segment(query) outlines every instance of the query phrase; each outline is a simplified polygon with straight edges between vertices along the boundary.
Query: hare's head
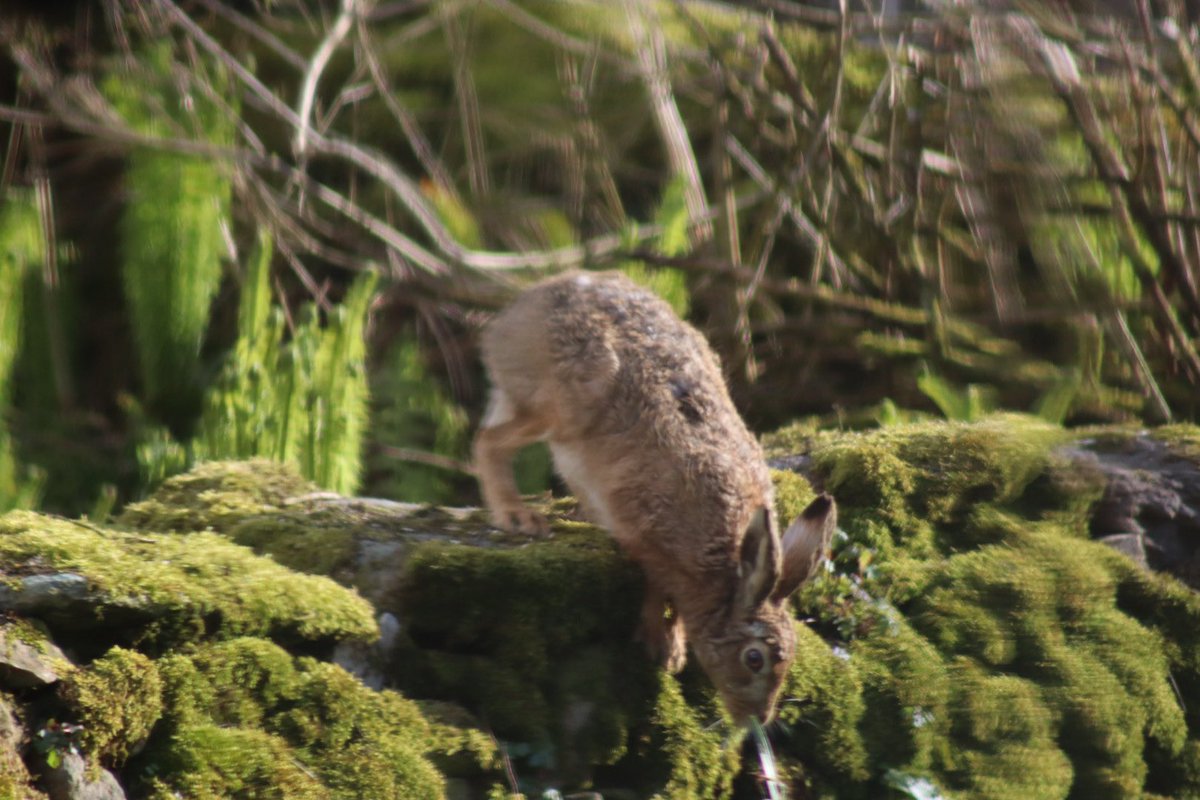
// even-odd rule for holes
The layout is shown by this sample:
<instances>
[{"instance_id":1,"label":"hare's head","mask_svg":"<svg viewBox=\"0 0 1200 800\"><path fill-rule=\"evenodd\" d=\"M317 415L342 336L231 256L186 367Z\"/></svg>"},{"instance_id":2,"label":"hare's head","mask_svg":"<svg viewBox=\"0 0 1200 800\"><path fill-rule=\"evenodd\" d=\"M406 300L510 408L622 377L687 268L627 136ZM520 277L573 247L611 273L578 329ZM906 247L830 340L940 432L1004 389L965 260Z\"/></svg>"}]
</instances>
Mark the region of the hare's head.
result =
<instances>
[{"instance_id":1,"label":"hare's head","mask_svg":"<svg viewBox=\"0 0 1200 800\"><path fill-rule=\"evenodd\" d=\"M836 522L836 506L829 495L820 495L779 537L769 509L760 507L751 521L742 540L738 581L732 601L722 618L691 641L699 661L719 692L725 706L739 725L753 718L765 723L773 717L778 694L795 654L794 619L788 607L787 599L812 573L826 549Z\"/></svg>"}]
</instances>

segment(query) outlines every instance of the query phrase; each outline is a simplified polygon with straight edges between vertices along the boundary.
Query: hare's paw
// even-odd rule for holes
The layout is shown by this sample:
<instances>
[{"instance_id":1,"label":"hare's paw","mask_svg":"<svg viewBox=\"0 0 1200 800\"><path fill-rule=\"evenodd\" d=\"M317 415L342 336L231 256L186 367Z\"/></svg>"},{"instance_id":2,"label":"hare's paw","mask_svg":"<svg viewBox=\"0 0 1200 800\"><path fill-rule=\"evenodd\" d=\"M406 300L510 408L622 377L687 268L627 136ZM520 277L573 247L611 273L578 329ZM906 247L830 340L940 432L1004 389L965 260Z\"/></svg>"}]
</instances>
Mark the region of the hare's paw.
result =
<instances>
[{"instance_id":1,"label":"hare's paw","mask_svg":"<svg viewBox=\"0 0 1200 800\"><path fill-rule=\"evenodd\" d=\"M678 630L676 625L676 630L668 634L662 659L662 663L666 671L671 674L676 674L682 671L686 663L687 653L685 640Z\"/></svg>"},{"instance_id":2,"label":"hare's paw","mask_svg":"<svg viewBox=\"0 0 1200 800\"><path fill-rule=\"evenodd\" d=\"M519 506L499 510L494 513L494 523L499 527L510 532L534 536L546 536L550 532L548 520L541 514L525 506Z\"/></svg>"}]
</instances>

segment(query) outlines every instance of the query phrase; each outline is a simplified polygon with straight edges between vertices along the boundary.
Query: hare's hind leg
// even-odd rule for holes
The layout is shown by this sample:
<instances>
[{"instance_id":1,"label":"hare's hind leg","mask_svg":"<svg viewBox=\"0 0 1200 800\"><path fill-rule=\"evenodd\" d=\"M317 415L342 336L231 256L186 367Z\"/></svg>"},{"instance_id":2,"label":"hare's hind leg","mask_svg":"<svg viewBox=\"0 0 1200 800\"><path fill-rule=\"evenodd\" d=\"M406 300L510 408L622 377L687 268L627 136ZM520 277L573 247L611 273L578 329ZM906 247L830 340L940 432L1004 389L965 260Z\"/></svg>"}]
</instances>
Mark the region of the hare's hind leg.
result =
<instances>
[{"instance_id":1,"label":"hare's hind leg","mask_svg":"<svg viewBox=\"0 0 1200 800\"><path fill-rule=\"evenodd\" d=\"M493 388L487 413L476 435L473 448L474 464L484 501L496 525L507 530L529 534L545 535L549 529L544 517L522 503L512 469L512 458L523 447L543 437L547 432L545 421L540 417L516 407L502 389Z\"/></svg>"}]
</instances>

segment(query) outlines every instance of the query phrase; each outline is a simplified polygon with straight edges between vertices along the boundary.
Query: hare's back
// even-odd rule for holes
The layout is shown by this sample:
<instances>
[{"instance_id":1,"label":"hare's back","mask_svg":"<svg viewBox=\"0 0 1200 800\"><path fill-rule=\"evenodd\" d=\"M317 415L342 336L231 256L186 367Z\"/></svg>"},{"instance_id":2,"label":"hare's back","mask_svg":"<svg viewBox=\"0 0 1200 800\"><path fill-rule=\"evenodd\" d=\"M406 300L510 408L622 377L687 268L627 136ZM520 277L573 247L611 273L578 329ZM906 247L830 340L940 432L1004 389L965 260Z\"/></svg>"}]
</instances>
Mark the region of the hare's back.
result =
<instances>
[{"instance_id":1,"label":"hare's back","mask_svg":"<svg viewBox=\"0 0 1200 800\"><path fill-rule=\"evenodd\" d=\"M600 403L614 426L623 427L637 417L644 425L653 426L659 437L686 436L692 440L742 438L748 435L730 400L716 358L702 334L679 318L664 300L618 272L569 274L542 285L547 291L548 313L547 340L558 380L582 387Z\"/></svg>"},{"instance_id":2,"label":"hare's back","mask_svg":"<svg viewBox=\"0 0 1200 800\"><path fill-rule=\"evenodd\" d=\"M702 336L691 326L681 320L664 300L619 272L573 273L545 284L549 308L547 333L552 356L559 369L574 374L584 367L598 373L619 369L625 382L636 382L658 372L663 376L681 371L711 371L715 369L715 358ZM721 379L718 371L712 376Z\"/></svg>"}]
</instances>

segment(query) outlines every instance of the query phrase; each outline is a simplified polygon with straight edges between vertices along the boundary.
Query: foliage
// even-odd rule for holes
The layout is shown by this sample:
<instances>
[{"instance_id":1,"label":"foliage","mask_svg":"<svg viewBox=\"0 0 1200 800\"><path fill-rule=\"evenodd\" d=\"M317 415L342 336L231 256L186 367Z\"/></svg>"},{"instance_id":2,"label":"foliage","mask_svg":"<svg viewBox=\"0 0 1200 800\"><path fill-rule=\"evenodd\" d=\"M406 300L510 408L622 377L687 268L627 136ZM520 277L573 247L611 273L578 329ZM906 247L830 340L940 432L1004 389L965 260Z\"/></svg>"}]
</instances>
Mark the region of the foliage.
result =
<instances>
[{"instance_id":1,"label":"foliage","mask_svg":"<svg viewBox=\"0 0 1200 800\"><path fill-rule=\"evenodd\" d=\"M452 503L461 495L461 483L445 468L398 459L387 450L396 447L437 454L456 459L466 459L468 447L468 421L465 411L447 395L425 365L423 353L416 338L406 337L399 340L383 355L382 366L372 373L371 395L376 399L369 438L376 447L370 449L367 458L367 470L370 476L370 492L375 495L416 502Z\"/></svg>"},{"instance_id":2,"label":"foliage","mask_svg":"<svg viewBox=\"0 0 1200 800\"><path fill-rule=\"evenodd\" d=\"M685 185L681 179L676 178L666 185L653 221L661 230L651 243L654 252L667 257L676 257L685 254L690 248L689 227L690 221L685 198ZM640 284L650 289L667 301L681 318L686 318L690 307L690 297L687 285L687 276L682 270L666 267L651 269L644 262L632 261L621 265L620 269Z\"/></svg>"},{"instance_id":3,"label":"foliage","mask_svg":"<svg viewBox=\"0 0 1200 800\"><path fill-rule=\"evenodd\" d=\"M197 460L262 457L297 466L303 476L331 490L352 494L360 481L362 440L368 416L364 334L375 278L370 272L361 276L349 289L342 303L332 310L323 326L315 304L301 309L295 329L286 335L284 313L270 303L271 243L263 235L244 287L239 314L239 337L222 372L206 396L192 455Z\"/></svg>"},{"instance_id":4,"label":"foliage","mask_svg":"<svg viewBox=\"0 0 1200 800\"><path fill-rule=\"evenodd\" d=\"M346 492L357 486L368 386L360 348L370 292L350 271L387 268L390 330L412 330L412 307L446 319L437 341L466 349L477 325L522 283L566 267L626 268L703 326L720 351L738 401L760 429L806 413L872 432L832 434L807 423L770 438L775 455L802 453L843 510L832 565L797 601L816 634L802 632L783 744L792 777L814 796L869 797L891 792L996 797L1190 796L1200 792L1200 746L1191 734L1198 696L1195 594L1088 542L1089 510L1104 489L1089 474L1057 475L1055 447L1078 436L1057 424L1196 417L1200 330L1195 34L1170 3L1148 4L1144 20L1095 11L1102 3L933 5L901 18L794 5L770 14L739 4L565 4L534 0L488 4L390 4L335 38L337 13L302 15L285 3L240 10L113 2L46 36L55 20L0 26L9 139L4 184L39 185L65 240L85 242L96 275L120 263L129 308L88 301L99 279L75 284L79 323L60 327L95 344L79 409L128 460L135 444L153 481L206 457L266 455ZM658 770L647 791L734 792L730 751L696 717L709 700L692 679L656 686L626 641L637 591L592 533L560 523L557 541L531 549L431 546L414 559L402 678L426 693L473 702L528 764L583 771L568 750L618 771L632 763ZM325 525L268 524L275 500L244 488L254 470L278 478L259 461L227 479L196 473L187 489L214 482L205 505L180 509L154 500L129 514L177 564L144 563L149 548L118 529L20 513L3 518L3 549L24 569L37 558L86 573L119 626L149 645L250 632L290 638L317 606L342 618L312 639L371 629L367 609L312 582L299 605L254 581L284 577L210 532L167 536L156 527L221 531L311 572L343 566L353 551ZM289 758L297 747L331 751L353 739L235 728L202 716L179 733L171 763L192 765L210 781L157 787L167 793L320 796L324 788ZM448 398L481 408L481 381L458 369L453 393L433 385L432 356L406 340L375 377L380 442L463 457L465 416ZM272 309L264 245L248 271L233 351L209 372L231 329L232 293L214 298L220 255L269 232L294 269L276 276L278 297L348 298L343 308ZM447 500L461 485L405 463L386 486L412 499ZM0 440L0 505L30 505L37 484L24 484ZM144 597L182 619L182 632L124 623ZM122 376L121 330L134 330L142 388ZM600 710L567 738L563 710L583 694ZM595 556L611 608L584 613ZM324 767L330 781L352 786L371 757ZM117 181L96 153L115 144L132 149ZM0 239L10 245L9 212L38 243L31 216L7 203ZM120 259L86 232L116 226L124 243ZM0 397L13 397L5 352L18 337L0 336ZM776 478L790 513L809 493L792 479ZM113 197L121 180L129 197L120 223L96 198ZM10 273L0 273L0 328L12 319ZM77 459L106 482L126 463ZM1032 409L1042 420L991 416L994 409ZM296 99L311 91L313 115L298 120ZM1195 459L1187 429L1170 446ZM324 718L305 717L296 731L324 730ZM320 70L310 56L325 43L333 52ZM238 216L219 232L235 187ZM213 583L212 594L195 590L192 571ZM659 730L636 726L656 708ZM394 763L422 766L401 747Z\"/></svg>"},{"instance_id":5,"label":"foliage","mask_svg":"<svg viewBox=\"0 0 1200 800\"><path fill-rule=\"evenodd\" d=\"M221 255L225 250L223 227L228 226L231 185L227 172L217 161L193 155L138 149L131 151L125 177L127 201L120 225L124 285L134 329L147 404L175 430L183 429L193 415L200 384L199 357L212 303L221 279ZM212 97L180 88L173 75L169 47L160 42L140 59L146 69L136 82L120 71L112 72L102 86L116 110L132 128L147 135L162 135L182 129L185 135L216 145L228 145L233 140L233 126ZM221 69L206 66L203 70L220 97L227 94L228 84Z\"/></svg>"},{"instance_id":6,"label":"foliage","mask_svg":"<svg viewBox=\"0 0 1200 800\"><path fill-rule=\"evenodd\" d=\"M868 432L834 433L799 427L768 439L769 451L804 457L818 480L838 498L841 526L828 567L798 596L797 657L786 680L773 742L783 779L813 797L1126 797L1152 789L1160 796L1186 796L1197 789L1192 702L1200 691L1200 663L1191 647L1200 619L1196 593L1173 579L1148 572L1087 536L1087 524L1103 485L1062 467L1058 447L1143 435L1115 428L1073 432L1034 418L998 415L975 423L928 422ZM414 509L403 521L409 543L399 595L383 599L401 622L388 673L407 695L458 703L478 713L501 741L526 793L592 781L665 797L741 797L742 738L726 727L707 724L720 713L708 681L693 667L677 678L657 673L630 637L638 612L638 576L603 533L568 519L570 500L550 507L554 536L536 545L495 533L469 546L451 541L482 535L480 518ZM487 739L429 706L367 692L338 669L237 634L280 629L246 624L244 615L275 613L250 601L250 591L235 572L218 584L197 553L226 564L215 535L197 532L167 537L151 532L161 524L245 539L298 567L342 574L353 554L324 560L306 552L317 530L375 544L387 541L385 517L359 511L329 517L288 499L311 488L276 464L208 464L165 483L158 495L126 512L122 521L140 528L131 540L107 531L105 549L146 546L220 594L221 629L146 640L171 650L154 664L163 681L164 734L129 766L157 779L157 790L193 792L198 796L353 796L368 784L396 797L439 778L447 753L462 753L484 773L494 766ZM53 554L52 567L78 569L121 609L121 595L164 600L158 585L186 586L169 613L184 615L201 594L182 578L125 561L106 567L63 523L11 514L5 521L35 520L51 539L36 541L13 529L0 538L18 562L26 550ZM814 490L798 474L774 472L780 519L790 518L810 500ZM1154 441L1200 469L1200 432L1192 425L1156 430ZM259 594L280 581L326 608L332 603L282 570L256 570L251 584ZM197 552L172 549L194 541Z\"/></svg>"},{"instance_id":7,"label":"foliage","mask_svg":"<svg viewBox=\"0 0 1200 800\"><path fill-rule=\"evenodd\" d=\"M114 2L76 44L85 56L65 62L53 56L54 16L1 32L20 97L94 149L120 144L129 156L116 179L100 166L46 170L40 146L12 147L5 171L15 184L47 186L60 240L80 242L90 271L66 287L70 320L49 323L57 339L73 339L54 364L83 388L77 418L103 417L100 434L127 460L136 442L154 480L195 461L191 440L203 407L213 456L285 448L246 411L250 366L213 365L230 336L234 292L218 293L221 253L247 251L268 231L294 269L276 275L278 297L345 297L359 269L388 275L388 298L381 329L411 331L415 311L445 319L436 336L402 346L368 378L387 392L421 372L440 382L434 359L451 353L453 389L408 390L374 406L397 420L376 442L462 459L448 396L472 413L483 405L483 386L457 355L485 315L527 281L564 268L625 268L703 326L719 350L739 402L761 429L807 413L856 427L933 410L964 422L996 409L1020 409L1065 422L1194 416L1200 370L1195 217L1194 45L1165 6L1150 10L1151 43L1131 18L1077 2L1046 7L1001 2L1000 10L925 7L887 20L850 10L844 26L830 9L771 15L738 5L634 4L617 13L591 0L573 6L525 0L518 4L389 6L344 38L324 38L337 14L301 16L285 4L257 7L230 26L221 11L147 14L136 3ZM373 463L382 485L435 499L463 487L449 473L404 463L393 480L381 454ZM325 486L354 486L354 458L345 442L318 456L290 454ZM129 305L88 303L119 265ZM446 429L425 438L402 421L418 402ZM134 333L142 387L122 372L126 328ZM284 350L293 332L262 307L256 320ZM341 419L312 416L305 424L353 430L358 411ZM318 391L357 393L332 374L315 380ZM119 228L123 254L88 232ZM325 41L329 62L311 74L304 66ZM125 197L121 220L95 197ZM544 456L525 488L545 486ZM297 99L311 95L313 114L298 120ZM76 510L89 507L102 480L97 475ZM102 459L80 459L78 470L95 472ZM296 364L320 349L296 345Z\"/></svg>"},{"instance_id":8,"label":"foliage","mask_svg":"<svg viewBox=\"0 0 1200 800\"><path fill-rule=\"evenodd\" d=\"M39 210L31 194L9 192L0 205L0 415L7 414L13 394L11 380L21 344L25 285L29 275L42 266L45 244ZM6 419L0 426L0 511L36 506L42 491L43 473L33 468L24 475L16 460Z\"/></svg>"},{"instance_id":9,"label":"foliage","mask_svg":"<svg viewBox=\"0 0 1200 800\"><path fill-rule=\"evenodd\" d=\"M362 470L361 448L368 416L368 394L364 337L375 278L367 272L352 285L342 303L330 310L324 325L315 304L301 309L295 327L289 332L283 309L272 306L270 284L271 240L262 234L241 294L238 338L221 372L205 395L195 437L185 447L162 427L145 423L138 454L147 483L152 485L198 461L232 458L265 458L294 466L306 477L327 488L351 494L358 486Z\"/></svg>"},{"instance_id":10,"label":"foliage","mask_svg":"<svg viewBox=\"0 0 1200 800\"><path fill-rule=\"evenodd\" d=\"M42 266L45 245L39 211L31 193L9 192L0 208L0 407L7 407L12 397L12 388L9 384L9 377L18 355L21 341L24 280L30 272Z\"/></svg>"},{"instance_id":11,"label":"foliage","mask_svg":"<svg viewBox=\"0 0 1200 800\"><path fill-rule=\"evenodd\" d=\"M34 734L32 745L34 750L45 759L48 766L55 770L62 764L65 754L80 755L78 741L85 727L78 724L61 722L51 719ZM27 773L21 783L28 782L30 778Z\"/></svg>"}]
</instances>

